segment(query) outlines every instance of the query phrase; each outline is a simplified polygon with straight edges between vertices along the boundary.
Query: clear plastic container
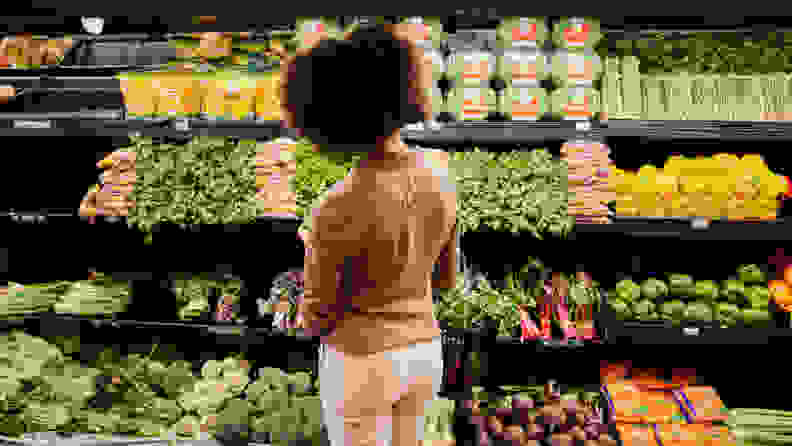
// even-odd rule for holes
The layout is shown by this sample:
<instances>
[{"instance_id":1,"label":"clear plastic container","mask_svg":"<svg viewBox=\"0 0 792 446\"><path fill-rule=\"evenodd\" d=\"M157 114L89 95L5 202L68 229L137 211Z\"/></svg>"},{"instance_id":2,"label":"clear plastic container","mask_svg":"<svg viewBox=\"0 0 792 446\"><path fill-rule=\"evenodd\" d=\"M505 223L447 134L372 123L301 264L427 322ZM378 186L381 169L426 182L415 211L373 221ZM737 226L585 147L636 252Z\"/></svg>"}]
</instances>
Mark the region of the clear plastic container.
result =
<instances>
[{"instance_id":1,"label":"clear plastic container","mask_svg":"<svg viewBox=\"0 0 792 446\"><path fill-rule=\"evenodd\" d=\"M535 121L542 118L548 112L547 95L546 90L536 87L518 87L509 86L503 91L498 112L506 116L511 120L518 121Z\"/></svg>"},{"instance_id":2,"label":"clear plastic container","mask_svg":"<svg viewBox=\"0 0 792 446\"><path fill-rule=\"evenodd\" d=\"M440 80L448 71L448 61L441 50L430 45L420 44L422 45L417 45L422 49L424 57L430 61L432 68L432 76L434 81Z\"/></svg>"},{"instance_id":3,"label":"clear plastic container","mask_svg":"<svg viewBox=\"0 0 792 446\"><path fill-rule=\"evenodd\" d=\"M545 18L519 17L506 17L497 28L497 35L498 41L502 43L504 48L520 47L525 48L533 48L542 47L547 39L548 35Z\"/></svg>"},{"instance_id":4,"label":"clear plastic container","mask_svg":"<svg viewBox=\"0 0 792 446\"><path fill-rule=\"evenodd\" d=\"M498 57L500 60L498 74L503 79L509 84L515 87L534 87L539 85L541 81L547 78L549 74L546 65L546 58L543 51L533 48L511 48L500 51Z\"/></svg>"},{"instance_id":5,"label":"clear plastic container","mask_svg":"<svg viewBox=\"0 0 792 446\"><path fill-rule=\"evenodd\" d=\"M550 99L553 113L560 116L563 120L588 120L593 119L600 109L601 96L598 91L589 87L566 87L553 91Z\"/></svg>"},{"instance_id":6,"label":"clear plastic container","mask_svg":"<svg viewBox=\"0 0 792 446\"><path fill-rule=\"evenodd\" d=\"M553 25L552 40L556 47L563 48L592 48L600 41L603 36L600 30L600 25L599 20L592 18L568 17L562 19Z\"/></svg>"},{"instance_id":7,"label":"clear plastic container","mask_svg":"<svg viewBox=\"0 0 792 446\"><path fill-rule=\"evenodd\" d=\"M468 87L485 87L489 85L489 80L497 71L497 59L495 53L476 46L468 45L470 46L464 46L452 52L448 62L448 69L449 75L455 79L455 84Z\"/></svg>"},{"instance_id":8,"label":"clear plastic container","mask_svg":"<svg viewBox=\"0 0 792 446\"><path fill-rule=\"evenodd\" d=\"M449 92L448 105L448 112L458 121L478 121L485 120L489 114L495 112L497 103L496 98L495 91L490 88L472 87L456 87Z\"/></svg>"},{"instance_id":9,"label":"clear plastic container","mask_svg":"<svg viewBox=\"0 0 792 446\"><path fill-rule=\"evenodd\" d=\"M590 49L574 50L559 49L552 54L551 59L551 78L555 84L562 87L583 86L592 86L594 82L599 79L602 74L602 65L600 57Z\"/></svg>"}]
</instances>

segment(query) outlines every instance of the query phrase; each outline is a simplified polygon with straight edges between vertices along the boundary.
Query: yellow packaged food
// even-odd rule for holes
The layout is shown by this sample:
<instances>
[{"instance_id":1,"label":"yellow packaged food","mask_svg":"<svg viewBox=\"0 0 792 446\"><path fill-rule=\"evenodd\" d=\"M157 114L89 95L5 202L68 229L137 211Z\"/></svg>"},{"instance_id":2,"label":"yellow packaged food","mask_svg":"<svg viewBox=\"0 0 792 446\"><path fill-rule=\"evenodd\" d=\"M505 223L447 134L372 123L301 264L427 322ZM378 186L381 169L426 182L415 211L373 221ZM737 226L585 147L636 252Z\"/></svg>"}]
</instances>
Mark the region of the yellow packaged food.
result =
<instances>
[{"instance_id":1,"label":"yellow packaged food","mask_svg":"<svg viewBox=\"0 0 792 446\"><path fill-rule=\"evenodd\" d=\"M195 78L193 74L189 72L159 72L155 74L151 84L158 99L156 115L187 117L199 115L201 108L201 102L202 94L199 80Z\"/></svg>"},{"instance_id":2,"label":"yellow packaged food","mask_svg":"<svg viewBox=\"0 0 792 446\"><path fill-rule=\"evenodd\" d=\"M152 82L152 77L148 74L125 73L118 76L119 81L123 98L129 118L136 118L151 117L156 114L159 97Z\"/></svg>"}]
</instances>

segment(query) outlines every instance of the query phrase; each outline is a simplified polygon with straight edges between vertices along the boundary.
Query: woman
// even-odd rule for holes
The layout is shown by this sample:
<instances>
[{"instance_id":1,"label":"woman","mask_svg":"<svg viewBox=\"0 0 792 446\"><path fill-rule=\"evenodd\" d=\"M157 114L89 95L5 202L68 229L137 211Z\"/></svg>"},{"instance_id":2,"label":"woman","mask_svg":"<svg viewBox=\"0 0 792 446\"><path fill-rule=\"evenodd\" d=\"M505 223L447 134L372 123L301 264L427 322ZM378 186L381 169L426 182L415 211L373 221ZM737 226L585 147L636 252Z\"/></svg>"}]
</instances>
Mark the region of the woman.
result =
<instances>
[{"instance_id":1,"label":"woman","mask_svg":"<svg viewBox=\"0 0 792 446\"><path fill-rule=\"evenodd\" d=\"M282 68L281 104L285 123L317 146L319 153L364 152L366 157L312 209L310 233L302 233L305 243L305 293L301 307L308 332L321 336L323 347L320 368L324 422L333 445L417 445L424 432L424 410L438 392L442 377L441 333L432 314L432 288L452 288L456 274L456 193L447 171L418 152L410 151L400 138L400 128L409 123L425 121L430 115L431 69L419 48L412 43L409 29L395 24L353 31L342 40L323 40L287 59ZM442 272L432 278L433 267L439 259Z\"/></svg>"}]
</instances>

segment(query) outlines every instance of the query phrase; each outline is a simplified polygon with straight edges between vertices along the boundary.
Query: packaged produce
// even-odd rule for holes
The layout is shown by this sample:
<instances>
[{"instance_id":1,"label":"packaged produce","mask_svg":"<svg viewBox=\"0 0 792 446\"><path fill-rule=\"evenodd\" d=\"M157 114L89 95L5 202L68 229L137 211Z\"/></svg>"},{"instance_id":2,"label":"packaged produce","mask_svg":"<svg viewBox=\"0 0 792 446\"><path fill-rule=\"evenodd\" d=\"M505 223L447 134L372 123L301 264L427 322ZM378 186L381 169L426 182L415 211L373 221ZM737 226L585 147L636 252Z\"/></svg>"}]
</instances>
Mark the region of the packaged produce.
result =
<instances>
[{"instance_id":1,"label":"packaged produce","mask_svg":"<svg viewBox=\"0 0 792 446\"><path fill-rule=\"evenodd\" d=\"M660 446L655 436L654 426L647 424L638 424L616 423L616 429L619 433L622 446Z\"/></svg>"},{"instance_id":2,"label":"packaged produce","mask_svg":"<svg viewBox=\"0 0 792 446\"><path fill-rule=\"evenodd\" d=\"M431 47L422 48L424 57L430 61L432 69L433 82L435 83L444 77L448 70L448 61L443 53L439 48Z\"/></svg>"},{"instance_id":3,"label":"packaged produce","mask_svg":"<svg viewBox=\"0 0 792 446\"><path fill-rule=\"evenodd\" d=\"M463 45L452 52L448 61L448 69L449 75L455 79L454 87L489 87L489 81L492 75L496 74L496 63L497 61L495 53L473 45Z\"/></svg>"},{"instance_id":4,"label":"packaged produce","mask_svg":"<svg viewBox=\"0 0 792 446\"><path fill-rule=\"evenodd\" d=\"M709 386L685 386L679 393L681 400L684 404L689 415L689 419L694 423L710 423L718 421L727 421L730 413L721 400L713 387Z\"/></svg>"},{"instance_id":5,"label":"packaged produce","mask_svg":"<svg viewBox=\"0 0 792 446\"><path fill-rule=\"evenodd\" d=\"M338 38L340 33L338 21L335 17L297 17L297 39L300 48L308 48L313 46L320 40L330 38Z\"/></svg>"},{"instance_id":6,"label":"packaged produce","mask_svg":"<svg viewBox=\"0 0 792 446\"><path fill-rule=\"evenodd\" d=\"M126 108L127 117L132 119L150 117L156 115L159 98L159 92L155 88L152 82L152 74L148 73L122 73L117 76L120 82L121 90Z\"/></svg>"},{"instance_id":7,"label":"packaged produce","mask_svg":"<svg viewBox=\"0 0 792 446\"><path fill-rule=\"evenodd\" d=\"M500 107L498 111L511 119L516 121L521 120L534 121L543 117L548 110L547 97L545 90L540 88L530 88L526 87L518 88L508 86L502 93L502 98L500 102Z\"/></svg>"},{"instance_id":8,"label":"packaged produce","mask_svg":"<svg viewBox=\"0 0 792 446\"><path fill-rule=\"evenodd\" d=\"M456 87L449 92L448 101L448 108L457 121L477 121L486 119L489 114L496 111L496 96L495 91L489 88L473 87Z\"/></svg>"},{"instance_id":9,"label":"packaged produce","mask_svg":"<svg viewBox=\"0 0 792 446\"><path fill-rule=\"evenodd\" d=\"M156 111L156 115L166 116L189 117L198 115L201 111L202 93L199 82L192 72L169 72L163 71L152 73L152 86L158 96Z\"/></svg>"},{"instance_id":10,"label":"packaged produce","mask_svg":"<svg viewBox=\"0 0 792 446\"><path fill-rule=\"evenodd\" d=\"M737 446L729 432L728 428L724 426L714 426L706 424L689 424L685 425L673 424L661 425L659 424L654 426L660 443L664 446L722 446Z\"/></svg>"},{"instance_id":11,"label":"packaged produce","mask_svg":"<svg viewBox=\"0 0 792 446\"><path fill-rule=\"evenodd\" d=\"M505 48L520 47L539 47L543 46L548 37L548 32L545 18L519 17L505 17L497 27L497 39Z\"/></svg>"},{"instance_id":12,"label":"packaged produce","mask_svg":"<svg viewBox=\"0 0 792 446\"><path fill-rule=\"evenodd\" d=\"M643 423L647 424L662 423L685 423L684 411L675 398L675 391L663 390L647 390L630 381L611 382L605 385L606 395L611 406L610 422L621 423Z\"/></svg>"},{"instance_id":13,"label":"packaged produce","mask_svg":"<svg viewBox=\"0 0 792 446\"><path fill-rule=\"evenodd\" d=\"M548 74L546 67L546 57L543 51L539 49L527 48L508 48L500 52L500 66L498 70L498 75L502 78L510 85L514 87L537 87L541 81L547 78Z\"/></svg>"},{"instance_id":14,"label":"packaged produce","mask_svg":"<svg viewBox=\"0 0 792 446\"><path fill-rule=\"evenodd\" d=\"M551 69L549 70L552 79L555 84L562 87L585 86L589 87L593 85L593 82L599 79L602 74L602 63L599 56L589 49L583 50L558 50L553 53L551 57Z\"/></svg>"},{"instance_id":15,"label":"packaged produce","mask_svg":"<svg viewBox=\"0 0 792 446\"><path fill-rule=\"evenodd\" d=\"M564 48L593 48L600 40L603 36L600 30L600 25L599 20L593 18L571 17L563 18L553 25L552 40L557 47Z\"/></svg>"},{"instance_id":16,"label":"packaged produce","mask_svg":"<svg viewBox=\"0 0 792 446\"><path fill-rule=\"evenodd\" d=\"M565 87L552 92L550 98L551 107L553 114L558 115L565 120L585 120L592 119L599 110L600 97L599 93L592 88L584 87Z\"/></svg>"}]
</instances>

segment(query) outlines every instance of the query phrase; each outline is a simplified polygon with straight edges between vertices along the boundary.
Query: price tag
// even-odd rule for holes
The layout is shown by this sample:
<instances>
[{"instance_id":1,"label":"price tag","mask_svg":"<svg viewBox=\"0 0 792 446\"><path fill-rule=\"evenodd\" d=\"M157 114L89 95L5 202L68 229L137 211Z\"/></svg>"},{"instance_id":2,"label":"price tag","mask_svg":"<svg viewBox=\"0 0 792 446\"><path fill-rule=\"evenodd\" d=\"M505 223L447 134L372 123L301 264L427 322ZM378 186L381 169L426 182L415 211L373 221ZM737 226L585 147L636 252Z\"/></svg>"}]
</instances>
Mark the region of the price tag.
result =
<instances>
[{"instance_id":1,"label":"price tag","mask_svg":"<svg viewBox=\"0 0 792 446\"><path fill-rule=\"evenodd\" d=\"M698 336L699 334L699 328L697 327L684 327L683 330L683 334L687 336Z\"/></svg>"},{"instance_id":2,"label":"price tag","mask_svg":"<svg viewBox=\"0 0 792 446\"><path fill-rule=\"evenodd\" d=\"M576 130L581 131L588 131L592 128L590 122L584 121L582 122L577 122L576 125Z\"/></svg>"},{"instance_id":3,"label":"price tag","mask_svg":"<svg viewBox=\"0 0 792 446\"><path fill-rule=\"evenodd\" d=\"M708 229L710 221L708 219L702 218L694 218L692 221L692 228L695 230L701 230Z\"/></svg>"},{"instance_id":4,"label":"price tag","mask_svg":"<svg viewBox=\"0 0 792 446\"><path fill-rule=\"evenodd\" d=\"M174 121L174 126L176 130L181 131L189 131L190 129L189 121L186 119L182 118Z\"/></svg>"},{"instance_id":5,"label":"price tag","mask_svg":"<svg viewBox=\"0 0 792 446\"><path fill-rule=\"evenodd\" d=\"M52 127L52 123L48 120L44 121L36 121L18 120L14 120L14 128L23 128L40 129L45 128L43 129L48 129Z\"/></svg>"},{"instance_id":6,"label":"price tag","mask_svg":"<svg viewBox=\"0 0 792 446\"><path fill-rule=\"evenodd\" d=\"M229 327L215 326L213 327L209 327L209 331L215 334L228 335L234 335L241 336L244 331L244 327Z\"/></svg>"}]
</instances>

